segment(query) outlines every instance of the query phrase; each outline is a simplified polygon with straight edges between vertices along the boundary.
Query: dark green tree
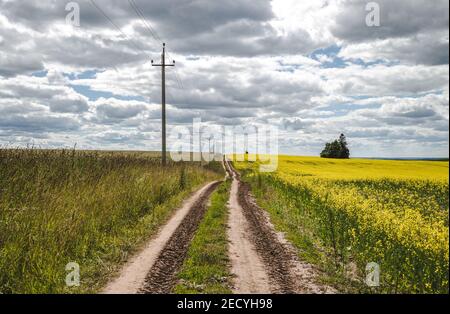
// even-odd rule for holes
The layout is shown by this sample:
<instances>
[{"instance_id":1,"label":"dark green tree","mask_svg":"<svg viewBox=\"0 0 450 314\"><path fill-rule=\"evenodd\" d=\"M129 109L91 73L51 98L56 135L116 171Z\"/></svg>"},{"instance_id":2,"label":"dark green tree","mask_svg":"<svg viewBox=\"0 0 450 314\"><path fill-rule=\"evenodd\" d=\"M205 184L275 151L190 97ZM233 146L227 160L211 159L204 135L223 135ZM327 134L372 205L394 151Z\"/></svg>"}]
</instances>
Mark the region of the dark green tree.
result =
<instances>
[{"instance_id":1,"label":"dark green tree","mask_svg":"<svg viewBox=\"0 0 450 314\"><path fill-rule=\"evenodd\" d=\"M343 134L341 134L338 141L339 141L340 147L340 158L344 159L348 159L350 157L350 153L346 139L345 135Z\"/></svg>"},{"instance_id":2,"label":"dark green tree","mask_svg":"<svg viewBox=\"0 0 450 314\"><path fill-rule=\"evenodd\" d=\"M350 157L350 153L346 139L345 135L341 133L340 138L330 143L326 143L324 150L321 152L320 157L325 158L336 158L347 159Z\"/></svg>"}]
</instances>

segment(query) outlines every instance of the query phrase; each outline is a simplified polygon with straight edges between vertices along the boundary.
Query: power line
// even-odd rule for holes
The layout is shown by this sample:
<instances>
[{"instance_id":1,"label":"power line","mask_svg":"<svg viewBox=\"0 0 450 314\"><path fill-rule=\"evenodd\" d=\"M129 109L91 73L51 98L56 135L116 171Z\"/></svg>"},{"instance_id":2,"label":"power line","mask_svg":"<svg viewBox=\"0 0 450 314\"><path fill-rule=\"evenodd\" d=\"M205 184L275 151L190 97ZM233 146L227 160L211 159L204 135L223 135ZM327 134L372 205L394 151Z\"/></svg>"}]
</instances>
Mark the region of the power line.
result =
<instances>
[{"instance_id":1,"label":"power line","mask_svg":"<svg viewBox=\"0 0 450 314\"><path fill-rule=\"evenodd\" d=\"M136 49L144 53L145 54L147 54L130 39L110 17L93 1L95 0L90 0L91 3L103 16L105 18L122 34L125 38L131 42ZM163 164L167 163L166 162L165 159L165 133L163 139L163 144L164 150L163 148L164 153ZM165 125L165 115L164 113L163 122ZM146 60L144 64L145 64L150 60ZM149 84L153 86L155 85L153 84ZM164 107L164 111L165 113L165 109ZM165 132L165 128L164 126L164 130ZM160 72L159 75L161 75Z\"/></svg>"},{"instance_id":2,"label":"power line","mask_svg":"<svg viewBox=\"0 0 450 314\"><path fill-rule=\"evenodd\" d=\"M129 5L130 5L144 26L150 33L153 38L154 41L159 45L162 41L158 34L157 33L150 24L146 18L143 12L134 0L128 0ZM178 74L178 72L176 68L175 70L175 79L180 89L184 89L184 87ZM169 52L166 52L168 59L174 59L170 56Z\"/></svg>"},{"instance_id":3,"label":"power line","mask_svg":"<svg viewBox=\"0 0 450 314\"><path fill-rule=\"evenodd\" d=\"M145 54L148 54L144 51L138 46L137 46L135 42L126 35L117 24L115 24L113 20L93 1L95 0L90 0L91 4L110 22L129 42L130 40L130 42L136 49Z\"/></svg>"},{"instance_id":4,"label":"power line","mask_svg":"<svg viewBox=\"0 0 450 314\"><path fill-rule=\"evenodd\" d=\"M146 19L142 11L138 6L134 0L128 0L130 5L141 20L146 28L151 34L156 43L158 44L162 41L156 32L151 26ZM136 49L145 54L148 54L144 50L137 45L132 39L128 37L114 21L93 1L95 0L90 0L91 3L102 15L105 18L133 45ZM184 89L183 83L182 83L181 79L178 74L178 72L175 68L175 80L180 89ZM169 59L173 59L168 52L166 52ZM145 61L146 64L149 61Z\"/></svg>"},{"instance_id":5,"label":"power line","mask_svg":"<svg viewBox=\"0 0 450 314\"><path fill-rule=\"evenodd\" d=\"M134 0L128 0L129 5L131 6L143 24L145 28L149 31L154 40L159 44L161 44L162 40L155 30L148 21L145 16L143 12ZM179 88L184 90L184 86L180 77L178 73L177 69L175 69L175 79L177 83L179 86ZM173 60L169 52L166 52L168 58Z\"/></svg>"},{"instance_id":6,"label":"power line","mask_svg":"<svg viewBox=\"0 0 450 314\"><path fill-rule=\"evenodd\" d=\"M181 79L178 74L178 72L175 68L175 77L177 82L180 86L182 90L186 90L184 88L184 86Z\"/></svg>"},{"instance_id":7,"label":"power line","mask_svg":"<svg viewBox=\"0 0 450 314\"><path fill-rule=\"evenodd\" d=\"M150 31L150 33L155 41L159 44L160 41L161 43L161 40L157 34L151 26L147 21L144 14L143 13L137 5L134 0L128 0L129 5L132 7L136 14L140 19L144 25L144 29L145 28Z\"/></svg>"},{"instance_id":8,"label":"power line","mask_svg":"<svg viewBox=\"0 0 450 314\"><path fill-rule=\"evenodd\" d=\"M146 52L138 46L136 44L133 40L129 38L113 20L93 1L95 0L90 0L91 4L101 13L103 17L107 19L126 39L138 50L144 54L147 55L147 52ZM151 60L147 59L143 64L145 64ZM158 79L161 80L160 72L159 75ZM149 84L152 86L158 86L155 84Z\"/></svg>"}]
</instances>

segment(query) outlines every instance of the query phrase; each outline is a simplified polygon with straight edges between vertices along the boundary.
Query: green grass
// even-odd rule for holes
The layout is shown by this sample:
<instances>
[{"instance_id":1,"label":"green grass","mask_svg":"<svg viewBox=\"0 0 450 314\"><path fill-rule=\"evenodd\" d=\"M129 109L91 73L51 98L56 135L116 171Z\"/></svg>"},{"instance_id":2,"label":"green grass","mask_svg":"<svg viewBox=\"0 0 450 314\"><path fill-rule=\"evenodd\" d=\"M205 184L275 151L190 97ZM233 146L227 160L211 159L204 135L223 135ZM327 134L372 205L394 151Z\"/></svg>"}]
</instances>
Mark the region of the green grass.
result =
<instances>
[{"instance_id":1,"label":"green grass","mask_svg":"<svg viewBox=\"0 0 450 314\"><path fill-rule=\"evenodd\" d=\"M175 293L200 294L227 294L231 293L230 284L230 278L228 252L227 227L228 214L227 203L229 195L230 186L230 182L228 181L219 186L218 190L213 193L211 199L211 203L206 214L197 231L189 249L187 258L178 276L179 282L174 289Z\"/></svg>"},{"instance_id":2,"label":"green grass","mask_svg":"<svg viewBox=\"0 0 450 314\"><path fill-rule=\"evenodd\" d=\"M159 159L152 154L138 153L37 150L31 149L0 149L0 293L81 293L98 291L119 268L129 254L133 253L143 241L149 238L188 194L206 182L218 179L224 175L211 169L222 168L210 165L207 169L194 163L169 163L168 167L162 168ZM67 287L64 281L68 272L64 268L68 262L77 262L80 266L81 285L77 287Z\"/></svg>"}]
</instances>

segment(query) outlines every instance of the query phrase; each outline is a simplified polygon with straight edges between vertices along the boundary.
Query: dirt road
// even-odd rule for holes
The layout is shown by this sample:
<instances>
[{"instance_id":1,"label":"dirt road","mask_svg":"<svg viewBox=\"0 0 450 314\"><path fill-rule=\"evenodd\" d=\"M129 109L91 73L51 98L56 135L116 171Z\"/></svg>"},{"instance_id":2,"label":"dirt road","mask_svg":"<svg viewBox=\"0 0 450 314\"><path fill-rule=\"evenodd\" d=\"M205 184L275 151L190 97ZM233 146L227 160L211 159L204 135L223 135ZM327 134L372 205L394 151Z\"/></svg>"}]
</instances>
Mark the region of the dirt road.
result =
<instances>
[{"instance_id":1,"label":"dirt road","mask_svg":"<svg viewBox=\"0 0 450 314\"><path fill-rule=\"evenodd\" d=\"M225 163L228 175L233 180L230 191L229 208L228 236L229 240L229 256L231 263L231 271L234 276L234 293L243 293L247 294L256 293L271 293L269 278L268 274L262 260L258 254L250 236L250 227L243 210L238 201L238 195L239 182L236 177L236 173L232 171L228 163Z\"/></svg>"},{"instance_id":2,"label":"dirt road","mask_svg":"<svg viewBox=\"0 0 450 314\"><path fill-rule=\"evenodd\" d=\"M239 174L233 169L230 162L224 161L224 167L227 173L227 178L232 178L232 183L228 205L229 209L228 235L229 239L229 255L233 280L233 293L335 293L333 289L317 283L317 270L310 264L300 261L294 247L285 239L283 234L275 231L267 213L257 206L251 195L249 185L241 181ZM184 262L190 243L207 209L209 197L221 182L217 181L208 184L198 191L186 201L154 238L148 242L144 249L127 263L117 278L107 285L102 293L171 293L177 279L176 275Z\"/></svg>"},{"instance_id":3,"label":"dirt road","mask_svg":"<svg viewBox=\"0 0 450 314\"><path fill-rule=\"evenodd\" d=\"M106 287L103 292L108 294L121 293L129 294L136 293L169 293L175 281L175 276L185 257L190 242L196 229L206 210L206 204L208 199L211 194L220 183L217 181L206 185L185 201L181 208L177 210L172 218L162 227L157 235L149 241L142 251L130 260L124 267L117 278L109 283Z\"/></svg>"},{"instance_id":4,"label":"dirt road","mask_svg":"<svg viewBox=\"0 0 450 314\"><path fill-rule=\"evenodd\" d=\"M239 175L232 167L230 162L226 161L226 168L233 181L229 204L230 208L229 234L230 242L230 256L234 278L234 292L239 293L336 293L334 289L317 283L317 270L310 264L300 261L294 247L285 239L283 234L275 231L266 212L257 206L250 193L249 185L241 181Z\"/></svg>"}]
</instances>

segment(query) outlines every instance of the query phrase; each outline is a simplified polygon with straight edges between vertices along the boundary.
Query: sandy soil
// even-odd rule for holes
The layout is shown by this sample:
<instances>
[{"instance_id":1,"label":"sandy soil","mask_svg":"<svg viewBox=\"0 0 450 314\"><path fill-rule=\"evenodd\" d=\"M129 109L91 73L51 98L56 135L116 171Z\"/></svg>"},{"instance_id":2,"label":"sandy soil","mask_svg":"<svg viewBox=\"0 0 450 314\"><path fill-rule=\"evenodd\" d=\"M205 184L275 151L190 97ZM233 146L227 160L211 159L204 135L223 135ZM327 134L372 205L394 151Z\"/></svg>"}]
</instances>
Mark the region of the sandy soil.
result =
<instances>
[{"instance_id":1,"label":"sandy soil","mask_svg":"<svg viewBox=\"0 0 450 314\"><path fill-rule=\"evenodd\" d=\"M184 202L181 208L177 210L168 223L161 228L157 235L148 242L142 251L130 259L125 265L117 278L110 282L103 291L103 293L112 294L126 293L127 294L140 292L145 283L145 279L169 241L185 219L188 214L197 206L199 205L198 201L206 194L210 194L211 190L217 186L218 182L212 182L200 189Z\"/></svg>"}]
</instances>

